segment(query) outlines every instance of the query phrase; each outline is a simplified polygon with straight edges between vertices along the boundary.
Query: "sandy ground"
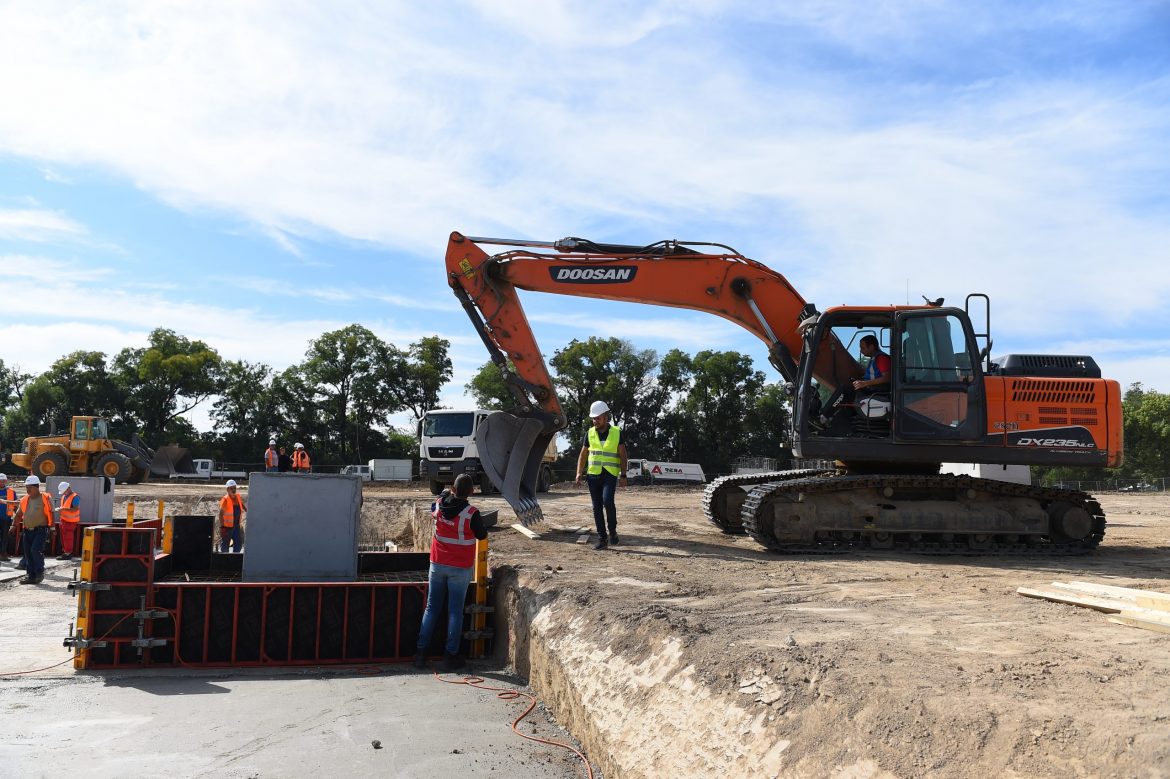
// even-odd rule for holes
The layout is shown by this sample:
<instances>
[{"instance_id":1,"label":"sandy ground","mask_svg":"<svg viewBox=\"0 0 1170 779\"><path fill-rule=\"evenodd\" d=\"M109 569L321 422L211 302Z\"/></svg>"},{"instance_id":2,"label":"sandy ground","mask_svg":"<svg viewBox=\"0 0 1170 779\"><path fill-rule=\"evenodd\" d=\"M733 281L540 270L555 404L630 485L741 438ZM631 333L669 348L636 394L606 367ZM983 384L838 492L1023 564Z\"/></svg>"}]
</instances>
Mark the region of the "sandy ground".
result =
<instances>
[{"instance_id":1,"label":"sandy ground","mask_svg":"<svg viewBox=\"0 0 1170 779\"><path fill-rule=\"evenodd\" d=\"M491 560L513 624L510 639L499 646L608 776L954 776L1170 776L1170 636L1111 624L1100 613L1020 597L1016 587L1076 579L1170 592L1170 495L1099 495L1110 522L1102 549L1079 558L940 558L877 553L786 558L767 553L747 537L725 536L703 519L697 488L634 488L618 492L620 546L598 553L566 532L533 541L506 527L491 533ZM362 539L408 541L407 520L432 498L421 490L375 487L366 490ZM205 512L221 489L202 485L143 485L135 490L139 515L151 513L154 499L165 497L169 513L192 513L200 499ZM586 492L556 488L543 502L551 523L566 527L593 525ZM504 505L497 497L474 498L487 509Z\"/></svg>"}]
</instances>

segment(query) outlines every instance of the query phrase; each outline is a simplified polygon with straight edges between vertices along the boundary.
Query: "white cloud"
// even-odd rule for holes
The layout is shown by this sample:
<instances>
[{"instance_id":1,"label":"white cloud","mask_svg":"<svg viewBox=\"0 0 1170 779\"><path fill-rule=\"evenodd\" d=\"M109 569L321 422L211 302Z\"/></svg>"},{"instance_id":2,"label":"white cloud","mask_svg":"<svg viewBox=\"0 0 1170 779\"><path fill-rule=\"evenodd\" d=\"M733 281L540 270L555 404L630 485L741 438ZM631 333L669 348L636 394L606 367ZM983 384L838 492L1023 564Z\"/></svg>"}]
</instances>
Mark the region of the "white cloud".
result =
<instances>
[{"instance_id":1,"label":"white cloud","mask_svg":"<svg viewBox=\"0 0 1170 779\"><path fill-rule=\"evenodd\" d=\"M88 230L82 225L57 212L43 209L0 209L0 240L43 242L75 241L88 236Z\"/></svg>"},{"instance_id":2,"label":"white cloud","mask_svg":"<svg viewBox=\"0 0 1170 779\"><path fill-rule=\"evenodd\" d=\"M179 207L241 214L292 255L311 262L298 238L342 236L438 258L448 231L555 238L568 233L648 241L668 237L727 242L784 273L804 296L820 305L896 303L925 294L959 303L967 291L991 292L996 341L1080 338L1135 327L1166 330L1170 275L1164 272L1170 238L1163 188L1170 163L1170 82L1085 68L1071 75L1008 67L981 78L948 82L930 66L956 67L937 31L952 30L966 47L995 40L997 32L1082 31L1106 40L1132 17L1080 2L1025 10L928 1L873 5L813 1L771 6L741 3L475 3L449 14L402 2L328 8L310 3L207 3L192 7L138 3L8 5L0 11L0 85L12 110L0 112L0 151L55 165L98 166ZM306 324L168 299L147 308L153 323L176 322L276 363L290 359L283 344L334 324L322 317ZM342 282L303 290L264 282L268 292L334 304L371 298L401 308L456 310L440 286L433 301ZM710 334L672 316L605 323L604 334L648 337L695 349L730 337L730 326L715 321ZM64 237L83 227L54 212L32 209L42 223L15 216L9 229ZM864 60L824 63L812 49L837 45ZM579 309L541 324L584 325ZM752 29L761 51L728 32L738 26ZM866 70L873 62L918 70ZM280 327L282 344L264 335Z\"/></svg>"}]
</instances>

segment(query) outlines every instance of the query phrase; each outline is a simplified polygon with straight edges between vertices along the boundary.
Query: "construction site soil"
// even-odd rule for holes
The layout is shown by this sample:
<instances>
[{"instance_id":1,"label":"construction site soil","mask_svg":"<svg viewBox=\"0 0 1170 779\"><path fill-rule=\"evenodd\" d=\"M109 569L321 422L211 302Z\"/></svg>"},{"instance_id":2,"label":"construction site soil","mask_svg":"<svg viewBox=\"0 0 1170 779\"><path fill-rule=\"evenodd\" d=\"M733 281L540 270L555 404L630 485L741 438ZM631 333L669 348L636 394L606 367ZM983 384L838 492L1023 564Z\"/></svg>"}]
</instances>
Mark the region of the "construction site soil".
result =
<instances>
[{"instance_id":1,"label":"construction site soil","mask_svg":"<svg viewBox=\"0 0 1170 779\"><path fill-rule=\"evenodd\" d=\"M596 552L573 530L594 524L586 490L559 484L541 500L550 525L562 528L534 540L508 527L510 512L497 496L472 497L483 508L500 508L500 525L489 535L499 621L496 659L527 679L558 721L574 735L606 777L717 776L901 777L1170 776L1170 635L1112 624L1100 612L1019 597L1016 588L1073 579L1170 592L1170 494L1100 494L1110 524L1102 548L1083 557L935 557L869 552L816 556L775 556L744 536L726 536L703 518L698 488L634 487L618 491L620 546ZM408 547L420 534L431 495L419 489L366 485L362 541L372 547L388 539ZM136 497L139 515L153 516L150 502L164 497L170 513L210 513L219 486L149 484L120 489L119 500Z\"/></svg>"}]
</instances>

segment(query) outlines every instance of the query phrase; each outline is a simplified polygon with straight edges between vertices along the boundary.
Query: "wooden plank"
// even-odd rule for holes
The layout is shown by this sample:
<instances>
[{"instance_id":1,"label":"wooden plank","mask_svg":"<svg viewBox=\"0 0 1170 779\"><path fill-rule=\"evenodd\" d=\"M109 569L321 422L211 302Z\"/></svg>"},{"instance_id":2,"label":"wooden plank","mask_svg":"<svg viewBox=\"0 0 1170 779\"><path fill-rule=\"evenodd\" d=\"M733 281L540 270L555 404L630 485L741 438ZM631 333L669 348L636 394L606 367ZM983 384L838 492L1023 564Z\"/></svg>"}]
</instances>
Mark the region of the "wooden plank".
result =
<instances>
[{"instance_id":1,"label":"wooden plank","mask_svg":"<svg viewBox=\"0 0 1170 779\"><path fill-rule=\"evenodd\" d=\"M537 540L541 538L540 534L526 527L519 523L511 524L512 528L531 539Z\"/></svg>"},{"instance_id":2,"label":"wooden plank","mask_svg":"<svg viewBox=\"0 0 1170 779\"><path fill-rule=\"evenodd\" d=\"M587 532L578 535L576 542L578 544L585 544L590 540L591 534Z\"/></svg>"},{"instance_id":3,"label":"wooden plank","mask_svg":"<svg viewBox=\"0 0 1170 779\"><path fill-rule=\"evenodd\" d=\"M1017 589L1017 593L1026 597L1049 600L1055 602L1085 607L1108 613L1119 613L1129 607L1129 604L1115 600L1106 599L1050 588L1033 588L1021 587Z\"/></svg>"},{"instance_id":4,"label":"wooden plank","mask_svg":"<svg viewBox=\"0 0 1170 779\"><path fill-rule=\"evenodd\" d=\"M1157 616L1151 616L1152 612L1142 610L1144 614L1134 611L1126 611L1108 618L1110 622L1153 631L1170 634L1170 620L1161 618L1161 612L1156 612Z\"/></svg>"},{"instance_id":5,"label":"wooden plank","mask_svg":"<svg viewBox=\"0 0 1170 779\"><path fill-rule=\"evenodd\" d=\"M1081 592L1099 597L1106 597L1131 602L1142 608L1152 609L1170 612L1170 594L1156 591L1138 589L1075 580L1067 583L1053 582L1052 586L1066 590Z\"/></svg>"}]
</instances>

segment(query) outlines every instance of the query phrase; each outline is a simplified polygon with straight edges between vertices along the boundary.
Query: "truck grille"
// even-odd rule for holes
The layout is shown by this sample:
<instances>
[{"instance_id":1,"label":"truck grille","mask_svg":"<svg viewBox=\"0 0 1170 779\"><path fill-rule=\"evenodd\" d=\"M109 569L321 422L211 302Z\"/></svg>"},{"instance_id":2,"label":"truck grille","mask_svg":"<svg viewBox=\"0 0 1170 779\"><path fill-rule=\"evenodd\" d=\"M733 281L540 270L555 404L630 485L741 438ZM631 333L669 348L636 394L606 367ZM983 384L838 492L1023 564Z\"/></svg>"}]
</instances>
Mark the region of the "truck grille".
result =
<instances>
[{"instance_id":1,"label":"truck grille","mask_svg":"<svg viewBox=\"0 0 1170 779\"><path fill-rule=\"evenodd\" d=\"M433 446L428 448L428 455L430 459L457 459L463 456L464 446L455 446L439 447Z\"/></svg>"}]
</instances>

